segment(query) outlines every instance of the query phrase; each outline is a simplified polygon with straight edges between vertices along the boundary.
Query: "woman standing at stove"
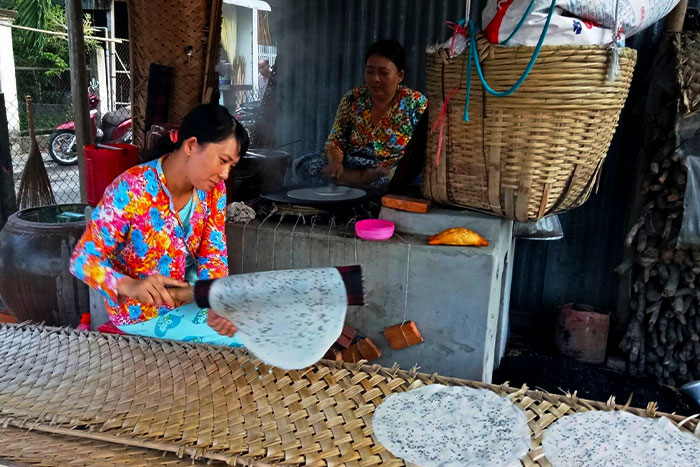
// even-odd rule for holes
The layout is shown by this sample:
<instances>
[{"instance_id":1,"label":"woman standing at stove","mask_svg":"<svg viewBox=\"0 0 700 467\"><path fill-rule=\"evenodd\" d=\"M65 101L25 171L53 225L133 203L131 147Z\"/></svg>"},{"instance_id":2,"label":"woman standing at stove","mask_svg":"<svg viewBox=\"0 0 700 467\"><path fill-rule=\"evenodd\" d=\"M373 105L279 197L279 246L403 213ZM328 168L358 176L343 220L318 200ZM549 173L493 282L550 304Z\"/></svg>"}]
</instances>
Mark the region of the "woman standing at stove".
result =
<instances>
[{"instance_id":1,"label":"woman standing at stove","mask_svg":"<svg viewBox=\"0 0 700 467\"><path fill-rule=\"evenodd\" d=\"M332 129L325 146L323 155L305 155L296 163L296 173L305 183L321 184L324 176L343 184L359 186L368 186L378 189L401 189L410 184L420 173L423 167L427 121L427 100L425 96L402 85L405 73L406 53L401 44L393 40L381 40L371 45L365 56L365 84L349 91L340 102Z\"/></svg>"}]
</instances>

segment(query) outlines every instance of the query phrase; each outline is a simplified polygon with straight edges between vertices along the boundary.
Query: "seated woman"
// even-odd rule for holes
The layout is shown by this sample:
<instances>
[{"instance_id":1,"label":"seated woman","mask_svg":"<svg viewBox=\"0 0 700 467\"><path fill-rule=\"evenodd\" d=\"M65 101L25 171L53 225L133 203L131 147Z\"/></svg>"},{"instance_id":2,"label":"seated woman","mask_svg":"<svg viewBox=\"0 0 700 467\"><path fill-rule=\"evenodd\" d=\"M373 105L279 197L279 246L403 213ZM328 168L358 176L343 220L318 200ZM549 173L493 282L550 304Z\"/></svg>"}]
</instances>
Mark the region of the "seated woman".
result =
<instances>
[{"instance_id":1,"label":"seated woman","mask_svg":"<svg viewBox=\"0 0 700 467\"><path fill-rule=\"evenodd\" d=\"M359 186L370 186L381 190L390 187L400 189L412 182L422 171L427 125L427 100L425 96L400 84L404 80L406 55L405 50L398 42L391 40L380 40L370 46L365 57L365 85L352 89L341 99L333 127L326 143L323 157L306 155L296 163L296 172L304 183L321 184L324 176L343 184Z\"/></svg>"},{"instance_id":2,"label":"seated woman","mask_svg":"<svg viewBox=\"0 0 700 467\"><path fill-rule=\"evenodd\" d=\"M241 342L234 337L236 329L230 321L194 304L191 297L183 295L190 283L198 279L214 279L228 274L225 228L226 197L224 184L230 170L247 151L248 133L229 113L227 109L216 104L204 104L193 109L185 117L179 131L165 136L157 143L149 161L125 171L107 188L72 256L71 271L76 277L105 296L110 320L124 333L222 345L241 346Z\"/></svg>"}]
</instances>

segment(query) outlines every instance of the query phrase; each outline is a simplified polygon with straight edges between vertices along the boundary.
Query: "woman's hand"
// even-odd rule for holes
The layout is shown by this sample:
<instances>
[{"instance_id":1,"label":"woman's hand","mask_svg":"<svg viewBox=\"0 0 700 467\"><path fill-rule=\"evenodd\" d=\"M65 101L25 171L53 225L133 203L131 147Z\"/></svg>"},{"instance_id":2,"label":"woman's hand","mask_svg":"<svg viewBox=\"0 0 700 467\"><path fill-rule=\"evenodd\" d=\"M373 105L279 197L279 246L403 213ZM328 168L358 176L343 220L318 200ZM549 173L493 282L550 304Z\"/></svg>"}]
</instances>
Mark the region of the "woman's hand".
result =
<instances>
[{"instance_id":1,"label":"woman's hand","mask_svg":"<svg viewBox=\"0 0 700 467\"><path fill-rule=\"evenodd\" d=\"M321 174L332 179L339 180L342 176L344 172L344 168L342 164L337 162L331 159L326 166L321 170Z\"/></svg>"},{"instance_id":2,"label":"woman's hand","mask_svg":"<svg viewBox=\"0 0 700 467\"><path fill-rule=\"evenodd\" d=\"M188 283L158 274L153 275L141 280L128 277L119 281L117 285L117 292L120 299L131 298L145 304L154 305L160 308L164 303L173 308L174 304L173 298L166 287L186 288L190 287Z\"/></svg>"},{"instance_id":3,"label":"woman's hand","mask_svg":"<svg viewBox=\"0 0 700 467\"><path fill-rule=\"evenodd\" d=\"M218 333L232 338L237 331L237 329L231 322L231 321L217 314L210 309L207 315L207 324Z\"/></svg>"}]
</instances>

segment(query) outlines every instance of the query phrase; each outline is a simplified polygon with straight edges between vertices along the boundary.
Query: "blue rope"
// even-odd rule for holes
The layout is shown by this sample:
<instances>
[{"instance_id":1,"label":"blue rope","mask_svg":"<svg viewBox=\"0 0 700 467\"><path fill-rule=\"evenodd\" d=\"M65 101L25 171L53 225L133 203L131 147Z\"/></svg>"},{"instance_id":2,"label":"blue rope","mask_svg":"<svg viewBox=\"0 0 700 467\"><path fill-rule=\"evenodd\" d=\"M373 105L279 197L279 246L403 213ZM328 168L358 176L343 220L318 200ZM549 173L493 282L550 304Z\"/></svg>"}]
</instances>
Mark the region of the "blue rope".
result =
<instances>
[{"instance_id":1,"label":"blue rope","mask_svg":"<svg viewBox=\"0 0 700 467\"><path fill-rule=\"evenodd\" d=\"M522 84L526 79L533 67L540 52L553 15L556 0L552 0L551 6L544 27L529 63L521 76L511 88L505 91L496 91L491 88L486 81L478 58L478 54L476 46L476 28L472 20L469 20L470 38L467 73L467 87L464 117L464 121L469 121L468 112L471 83L471 66L472 60L474 60L480 80L485 90L490 94L497 97L505 97L514 93Z\"/></svg>"},{"instance_id":2,"label":"blue rope","mask_svg":"<svg viewBox=\"0 0 700 467\"><path fill-rule=\"evenodd\" d=\"M510 35L506 39L499 44L503 45L507 45L508 43L513 37L520 29L531 12L535 4L535 0L531 0L531 1L528 7L517 25Z\"/></svg>"}]
</instances>

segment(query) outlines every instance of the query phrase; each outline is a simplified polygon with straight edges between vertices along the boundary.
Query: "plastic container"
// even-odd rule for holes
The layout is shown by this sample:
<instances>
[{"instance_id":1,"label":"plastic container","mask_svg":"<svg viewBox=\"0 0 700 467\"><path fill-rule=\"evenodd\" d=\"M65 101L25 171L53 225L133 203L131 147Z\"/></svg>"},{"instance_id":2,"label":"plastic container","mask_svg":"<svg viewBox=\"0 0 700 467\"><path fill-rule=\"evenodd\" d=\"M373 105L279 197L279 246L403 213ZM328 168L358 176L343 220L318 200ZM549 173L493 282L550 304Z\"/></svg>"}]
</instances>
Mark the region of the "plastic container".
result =
<instances>
[{"instance_id":1,"label":"plastic container","mask_svg":"<svg viewBox=\"0 0 700 467\"><path fill-rule=\"evenodd\" d=\"M138 148L130 144L118 144L114 143L107 145L86 145L84 149L85 157L86 191L86 196L88 204L93 207L97 206L106 189L118 175L138 163Z\"/></svg>"},{"instance_id":2,"label":"plastic container","mask_svg":"<svg viewBox=\"0 0 700 467\"><path fill-rule=\"evenodd\" d=\"M356 223L355 228L357 236L362 239L372 241L382 241L390 239L393 235L395 227L394 223L390 221L381 219L366 219L368 220L363 220Z\"/></svg>"},{"instance_id":3,"label":"plastic container","mask_svg":"<svg viewBox=\"0 0 700 467\"><path fill-rule=\"evenodd\" d=\"M610 320L610 314L588 305L578 304L568 304L562 306L557 313L555 329L555 341L558 348L563 355L585 362L599 364L605 361Z\"/></svg>"}]
</instances>

